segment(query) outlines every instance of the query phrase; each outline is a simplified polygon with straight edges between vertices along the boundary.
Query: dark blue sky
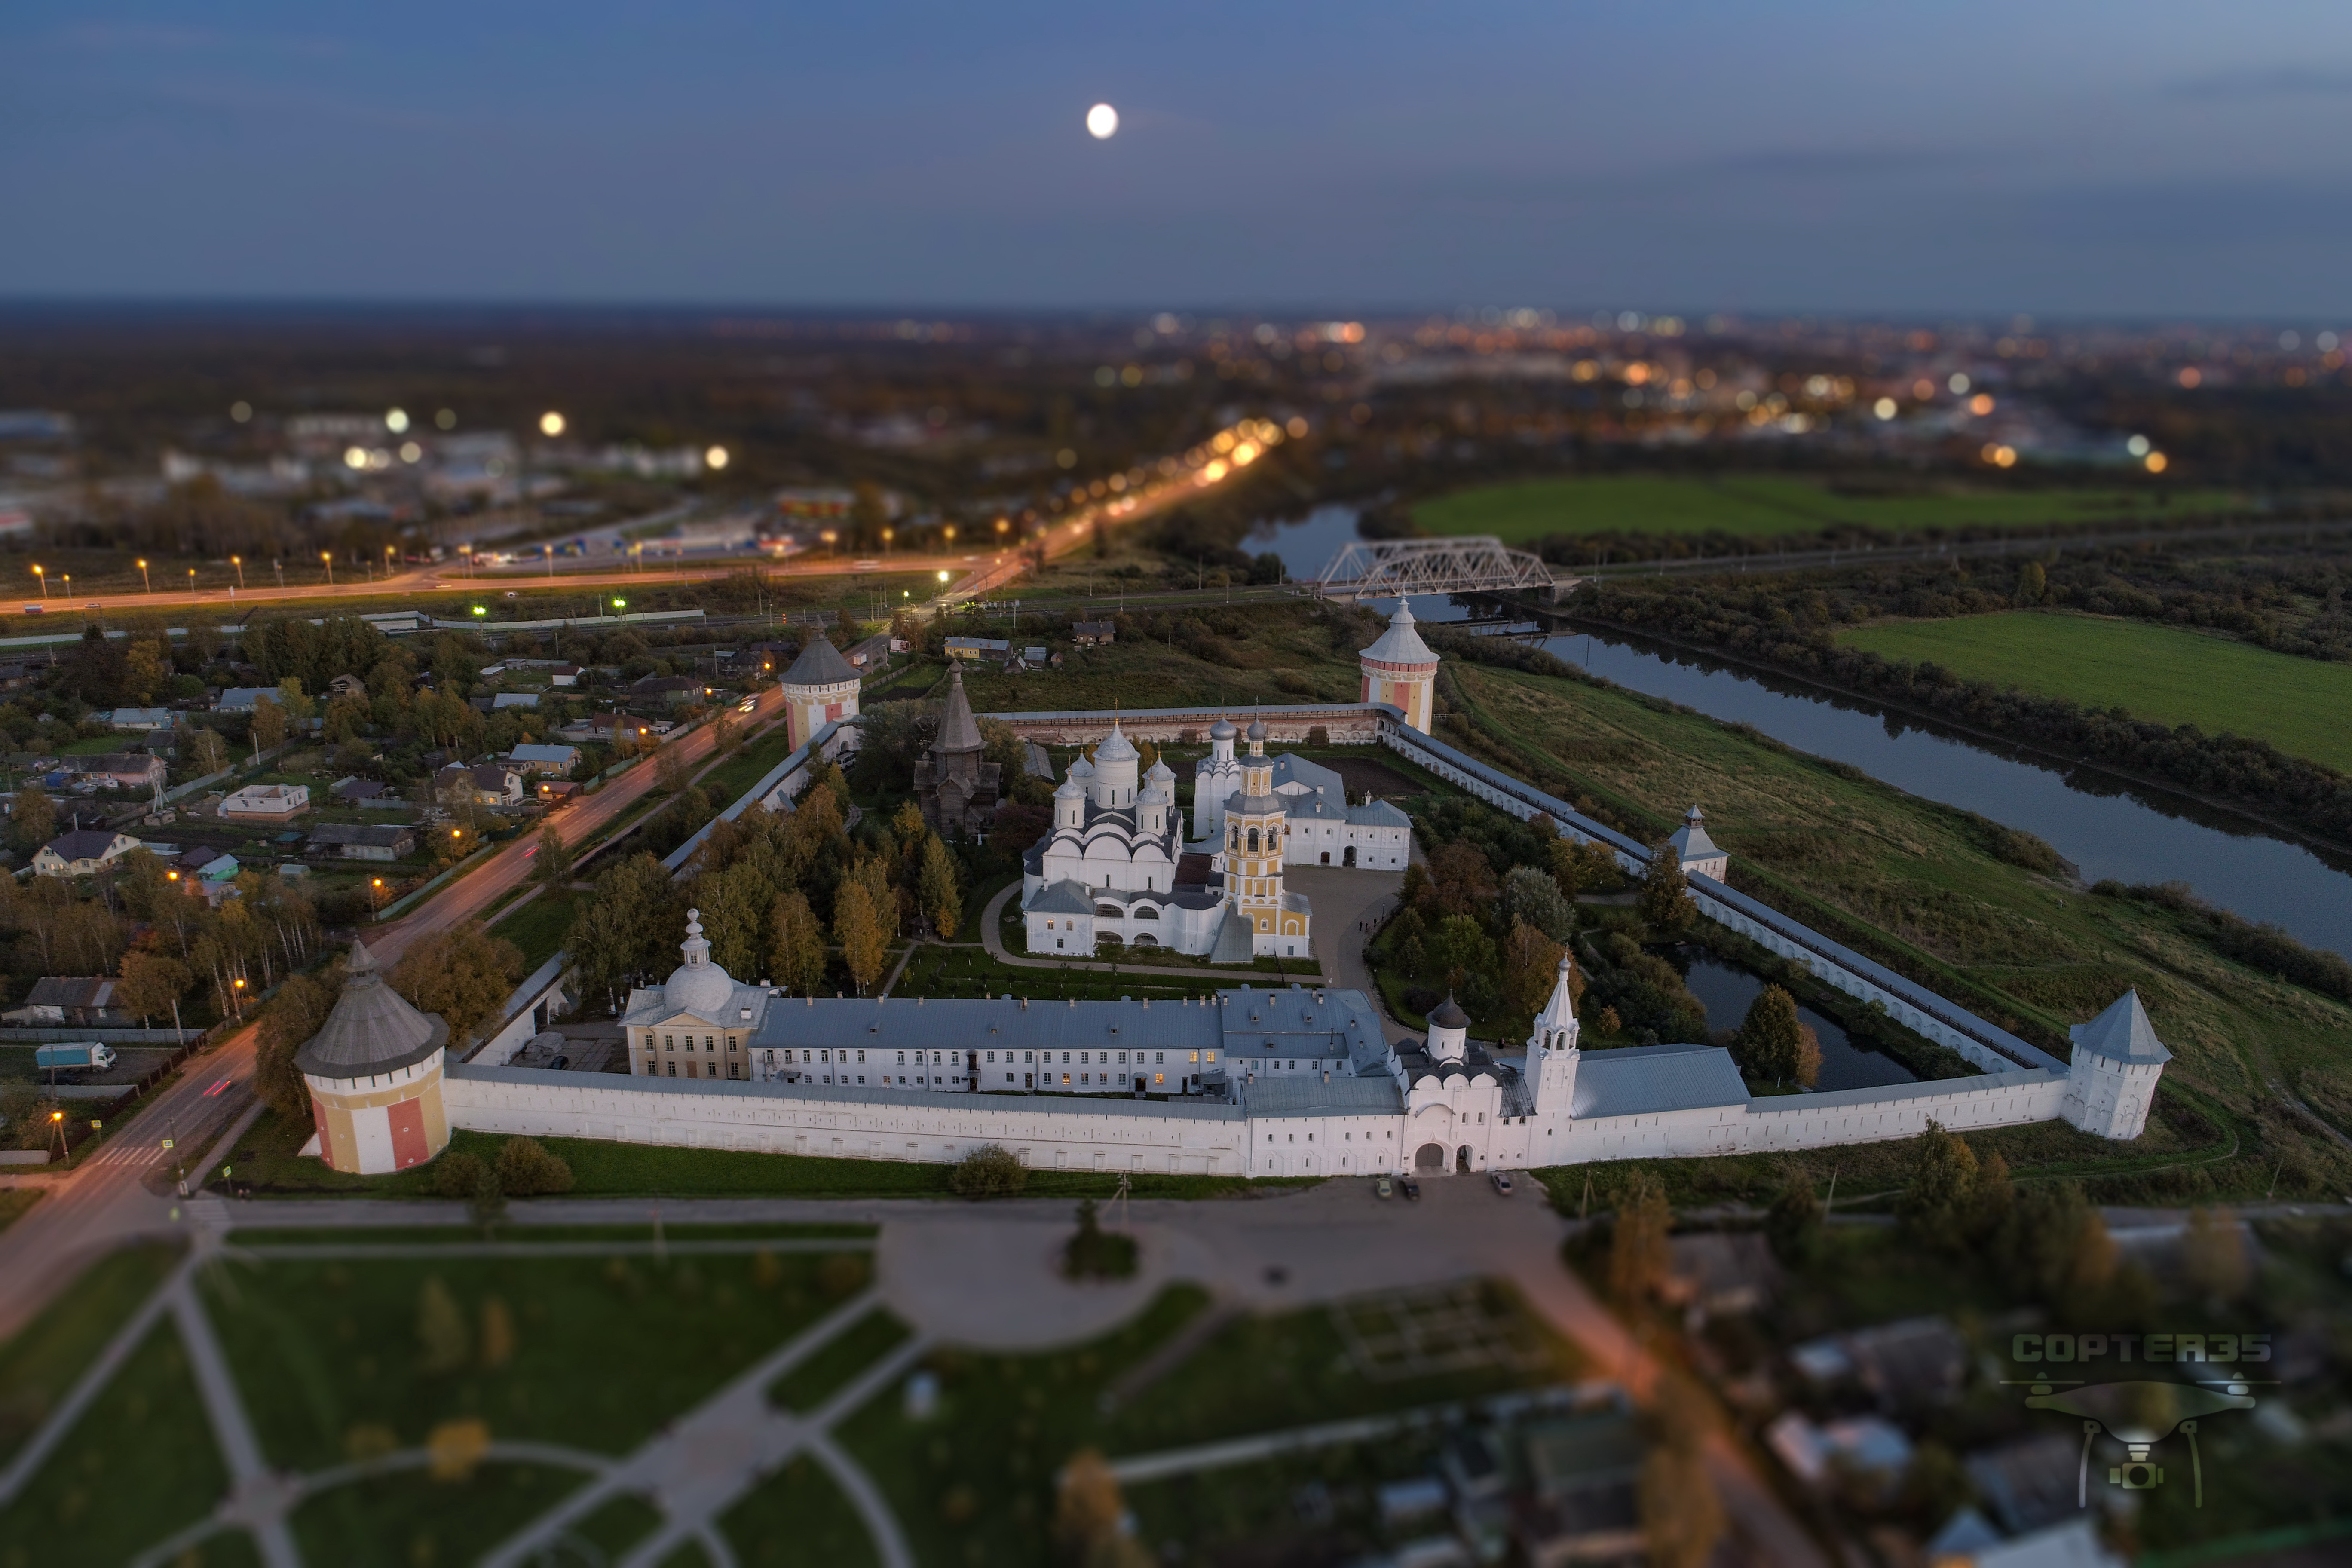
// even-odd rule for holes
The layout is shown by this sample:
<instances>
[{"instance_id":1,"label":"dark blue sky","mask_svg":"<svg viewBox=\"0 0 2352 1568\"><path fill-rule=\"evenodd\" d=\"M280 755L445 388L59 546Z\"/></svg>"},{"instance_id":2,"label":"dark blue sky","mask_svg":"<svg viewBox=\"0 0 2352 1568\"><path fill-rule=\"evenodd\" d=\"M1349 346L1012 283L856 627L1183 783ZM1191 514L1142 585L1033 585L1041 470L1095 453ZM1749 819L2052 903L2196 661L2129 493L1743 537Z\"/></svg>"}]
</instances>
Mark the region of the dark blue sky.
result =
<instances>
[{"instance_id":1,"label":"dark blue sky","mask_svg":"<svg viewBox=\"0 0 2352 1568\"><path fill-rule=\"evenodd\" d=\"M749 302L811 306L1602 306L1660 310L2230 314L2315 320L2351 310L2344 258L2352 226L2352 8L2338 5L1777 0L1776 4L919 5L494 4L124 5L19 0L0 13L0 295ZM1121 110L1120 135L1097 144L1081 122L1097 99Z\"/></svg>"}]
</instances>

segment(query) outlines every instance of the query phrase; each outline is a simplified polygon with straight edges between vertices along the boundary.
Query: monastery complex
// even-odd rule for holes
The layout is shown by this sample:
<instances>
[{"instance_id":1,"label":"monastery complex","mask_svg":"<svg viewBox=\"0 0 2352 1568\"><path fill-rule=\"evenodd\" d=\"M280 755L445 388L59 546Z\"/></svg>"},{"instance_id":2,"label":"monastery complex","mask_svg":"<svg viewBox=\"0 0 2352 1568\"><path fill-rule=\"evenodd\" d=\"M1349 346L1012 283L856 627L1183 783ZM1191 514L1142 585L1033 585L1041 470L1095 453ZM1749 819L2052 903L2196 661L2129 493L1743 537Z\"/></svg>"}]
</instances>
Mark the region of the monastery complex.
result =
<instances>
[{"instance_id":1,"label":"monastery complex","mask_svg":"<svg viewBox=\"0 0 2352 1568\"><path fill-rule=\"evenodd\" d=\"M1391 1042L1375 999L1355 990L1259 986L1254 974L1203 973L1200 994L1180 1001L792 997L716 966L696 915L668 980L633 991L622 1016L627 1074L564 1072L512 1065L530 1005L464 1060L448 1059L447 1028L394 995L357 943L344 996L297 1059L313 1096L320 1153L339 1171L397 1170L438 1153L451 1129L921 1162L953 1162L992 1143L1041 1168L1265 1176L1451 1173L1593 1161L1821 1147L1913 1136L1933 1120L1955 1131L2057 1119L2110 1139L2141 1132L2168 1054L2133 992L2074 1031L2064 1062L1724 884L1728 864L1695 807L1672 840L1700 910L1969 1059L1977 1077L1753 1099L1727 1051L1700 1042L1583 1051L1564 958L1549 1001L1522 1041L1478 1041L1451 1000L1433 1011L1421 1038ZM1638 876L1653 851L1428 733L1437 659L1402 607L1362 657L1364 702L1357 705L994 715L1027 739L1092 745L1056 785L1050 832L1026 856L1019 897L1030 952L1091 957L1103 937L1245 966L1259 955L1307 956L1314 912L1284 876L1299 864L1397 873L1411 853L1411 819L1386 802L1350 802L1335 771L1267 745L1319 731L1335 744L1381 745L1501 809L1601 847ZM958 672L919 792L942 830L983 831L998 789ZM809 677L808 745L754 794L770 809L789 809L797 768L854 741L856 689L813 642L786 678ZM1139 742L1206 736L1187 823L1166 761L1145 765Z\"/></svg>"}]
</instances>

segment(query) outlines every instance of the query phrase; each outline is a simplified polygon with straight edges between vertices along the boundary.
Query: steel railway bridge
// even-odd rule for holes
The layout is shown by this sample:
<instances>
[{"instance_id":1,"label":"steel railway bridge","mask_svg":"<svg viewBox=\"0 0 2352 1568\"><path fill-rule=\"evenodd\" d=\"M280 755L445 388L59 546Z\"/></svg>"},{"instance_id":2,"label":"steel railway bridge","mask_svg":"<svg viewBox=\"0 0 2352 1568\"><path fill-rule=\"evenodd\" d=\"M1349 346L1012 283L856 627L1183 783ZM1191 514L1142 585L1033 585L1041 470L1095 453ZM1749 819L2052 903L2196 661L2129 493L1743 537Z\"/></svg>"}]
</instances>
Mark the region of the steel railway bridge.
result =
<instances>
[{"instance_id":1,"label":"steel railway bridge","mask_svg":"<svg viewBox=\"0 0 2352 1568\"><path fill-rule=\"evenodd\" d=\"M1358 541L1347 544L1328 563L1317 580L1317 592L1327 596L1378 597L1487 592L1534 592L1551 596L1573 585L1577 579L1556 577L1551 568L1534 553L1508 548L1495 537L1475 536L1455 538Z\"/></svg>"}]
</instances>

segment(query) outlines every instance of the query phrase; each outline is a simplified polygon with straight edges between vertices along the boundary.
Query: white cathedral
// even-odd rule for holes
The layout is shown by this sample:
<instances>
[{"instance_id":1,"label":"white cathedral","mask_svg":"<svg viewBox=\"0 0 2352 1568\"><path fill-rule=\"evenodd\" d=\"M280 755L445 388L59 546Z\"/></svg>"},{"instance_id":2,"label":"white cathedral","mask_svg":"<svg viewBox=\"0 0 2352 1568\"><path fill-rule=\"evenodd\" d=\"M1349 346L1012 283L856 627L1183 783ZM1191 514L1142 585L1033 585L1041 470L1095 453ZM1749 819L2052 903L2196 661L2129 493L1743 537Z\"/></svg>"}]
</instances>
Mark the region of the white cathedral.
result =
<instances>
[{"instance_id":1,"label":"white cathedral","mask_svg":"<svg viewBox=\"0 0 2352 1568\"><path fill-rule=\"evenodd\" d=\"M1339 773L1294 755L1267 759L1264 721L1250 724L1245 755L1235 755L1236 726L1222 719L1211 729L1212 752L1194 766L1195 839L1189 843L1174 799L1175 774L1163 759L1139 773L1140 753L1117 724L1091 755L1074 762L1055 795L1053 829L1027 854L1022 899L1031 953L1090 955L1106 936L1130 949L1163 948L1227 963L1248 963L1255 955L1305 956L1309 952L1310 901L1283 885L1286 867L1310 864L1402 871L1410 854L1411 820L1394 805L1370 799L1351 805Z\"/></svg>"}]
</instances>

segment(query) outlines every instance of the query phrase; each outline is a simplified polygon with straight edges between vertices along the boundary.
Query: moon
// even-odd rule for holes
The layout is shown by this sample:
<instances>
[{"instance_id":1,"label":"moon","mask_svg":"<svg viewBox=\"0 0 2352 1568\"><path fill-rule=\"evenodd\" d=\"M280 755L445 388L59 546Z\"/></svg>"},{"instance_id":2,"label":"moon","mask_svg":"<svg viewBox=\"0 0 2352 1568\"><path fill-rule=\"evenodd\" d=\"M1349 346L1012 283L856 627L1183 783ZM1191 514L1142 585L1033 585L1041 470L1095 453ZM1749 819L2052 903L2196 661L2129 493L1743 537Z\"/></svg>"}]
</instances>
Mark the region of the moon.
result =
<instances>
[{"instance_id":1,"label":"moon","mask_svg":"<svg viewBox=\"0 0 2352 1568\"><path fill-rule=\"evenodd\" d=\"M1108 140L1116 133L1119 123L1118 112L1108 103L1097 103L1087 112L1085 122L1089 132L1096 140Z\"/></svg>"}]
</instances>

